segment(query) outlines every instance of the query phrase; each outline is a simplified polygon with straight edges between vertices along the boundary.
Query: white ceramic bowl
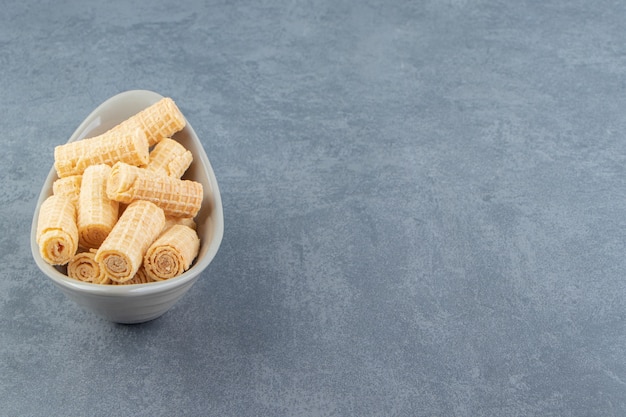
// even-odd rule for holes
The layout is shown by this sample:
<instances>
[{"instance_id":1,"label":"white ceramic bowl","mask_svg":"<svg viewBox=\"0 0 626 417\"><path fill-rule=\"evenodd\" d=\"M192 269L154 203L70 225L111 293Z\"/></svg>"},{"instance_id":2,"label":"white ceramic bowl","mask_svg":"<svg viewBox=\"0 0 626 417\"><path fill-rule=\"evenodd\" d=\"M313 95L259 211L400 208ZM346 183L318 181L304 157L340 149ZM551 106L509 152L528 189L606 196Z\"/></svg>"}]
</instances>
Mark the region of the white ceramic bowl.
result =
<instances>
[{"instance_id":1,"label":"white ceramic bowl","mask_svg":"<svg viewBox=\"0 0 626 417\"><path fill-rule=\"evenodd\" d=\"M55 267L46 263L41 256L36 241L36 226L40 206L47 197L52 194L52 183L58 178L53 166L41 191L34 214L31 230L31 248L34 259L41 271L67 296L83 308L111 321L121 323L141 323L157 318L173 306L194 284L216 255L222 240L224 228L223 210L218 185L208 158L192 126L187 122L187 126L173 137L191 151L194 157L193 162L183 178L197 181L203 184L204 192L203 205L196 218L198 234L201 240L199 253L192 267L180 276L164 281L143 284L127 285L100 285L82 282L70 278L65 275L65 267ZM156 93L144 90L133 90L118 94L104 102L91 113L76 130L68 142L82 139L100 134L164 97Z\"/></svg>"}]
</instances>

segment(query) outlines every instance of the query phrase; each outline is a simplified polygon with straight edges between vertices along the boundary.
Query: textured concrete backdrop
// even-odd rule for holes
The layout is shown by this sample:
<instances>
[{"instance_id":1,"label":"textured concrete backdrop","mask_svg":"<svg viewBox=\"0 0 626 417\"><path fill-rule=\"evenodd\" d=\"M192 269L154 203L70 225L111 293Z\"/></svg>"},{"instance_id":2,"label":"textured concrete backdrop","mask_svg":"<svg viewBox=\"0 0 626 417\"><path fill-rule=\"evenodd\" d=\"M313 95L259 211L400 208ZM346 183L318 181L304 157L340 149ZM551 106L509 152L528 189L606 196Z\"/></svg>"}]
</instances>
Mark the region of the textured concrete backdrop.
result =
<instances>
[{"instance_id":1,"label":"textured concrete backdrop","mask_svg":"<svg viewBox=\"0 0 626 417\"><path fill-rule=\"evenodd\" d=\"M380 0L135 2L10 1L0 14L0 172L0 266L0 416L162 416L626 416L626 164L626 3L615 1ZM201 138L221 186L226 225L222 249L191 292L161 319L142 325L125 326L108 323L78 308L47 281L32 260L28 239L34 203L53 159L52 152L98 104L123 90L146 88L174 98Z\"/></svg>"}]
</instances>

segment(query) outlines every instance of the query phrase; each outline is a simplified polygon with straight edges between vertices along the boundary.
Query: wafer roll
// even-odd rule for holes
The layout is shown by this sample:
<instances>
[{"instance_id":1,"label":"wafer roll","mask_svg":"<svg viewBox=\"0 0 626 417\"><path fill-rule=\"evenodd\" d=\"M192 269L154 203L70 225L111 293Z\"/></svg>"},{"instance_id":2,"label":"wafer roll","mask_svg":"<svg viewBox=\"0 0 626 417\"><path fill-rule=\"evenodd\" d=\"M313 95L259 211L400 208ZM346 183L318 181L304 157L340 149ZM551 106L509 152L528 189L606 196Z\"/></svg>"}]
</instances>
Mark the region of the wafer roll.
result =
<instances>
[{"instance_id":1,"label":"wafer roll","mask_svg":"<svg viewBox=\"0 0 626 417\"><path fill-rule=\"evenodd\" d=\"M53 186L53 194L58 195L63 195L69 197L77 209L78 207L80 188L82 179L82 175L72 175L64 178L60 178L54 181Z\"/></svg>"},{"instance_id":2,"label":"wafer roll","mask_svg":"<svg viewBox=\"0 0 626 417\"><path fill-rule=\"evenodd\" d=\"M149 278L145 271L144 267L143 266L139 268L139 269L135 275L132 279L124 282L118 282L112 281L111 283L114 285L123 285L142 284L152 282L154 281L150 278Z\"/></svg>"},{"instance_id":3,"label":"wafer roll","mask_svg":"<svg viewBox=\"0 0 626 417\"><path fill-rule=\"evenodd\" d=\"M131 126L139 125L147 137L149 145L153 146L164 138L168 138L185 127L186 121L181 112L171 98L166 97L143 110L111 129L111 131L122 131L126 130Z\"/></svg>"},{"instance_id":4,"label":"wafer roll","mask_svg":"<svg viewBox=\"0 0 626 417\"><path fill-rule=\"evenodd\" d=\"M132 202L128 206L96 253L95 259L111 280L119 282L124 282L133 278L142 264L144 254L148 248L159 235L165 223L165 217L162 209L148 201L139 200Z\"/></svg>"},{"instance_id":5,"label":"wafer roll","mask_svg":"<svg viewBox=\"0 0 626 417\"><path fill-rule=\"evenodd\" d=\"M88 166L83 175L78 208L78 219L77 223L79 234L79 244L86 248L98 248L113 228L118 219L119 202L109 199L106 192L106 183L112 169L110 166L103 164Z\"/></svg>"},{"instance_id":6,"label":"wafer roll","mask_svg":"<svg viewBox=\"0 0 626 417\"><path fill-rule=\"evenodd\" d=\"M148 164L145 168L150 171L176 178L180 178L188 168L193 160L191 152L175 140L169 138L165 138L158 142L149 154L150 160Z\"/></svg>"},{"instance_id":7,"label":"wafer roll","mask_svg":"<svg viewBox=\"0 0 626 417\"><path fill-rule=\"evenodd\" d=\"M198 253L200 241L196 232L192 229L183 225L174 225L163 233L148 249L144 258L143 265L148 276L155 281L159 281L169 279L177 276L188 270Z\"/></svg>"},{"instance_id":8,"label":"wafer roll","mask_svg":"<svg viewBox=\"0 0 626 417\"><path fill-rule=\"evenodd\" d=\"M93 283L96 284L106 284L110 282L104 271L95 260L95 251L92 250L78 253L72 258L68 264L67 271L69 277L80 281Z\"/></svg>"},{"instance_id":9,"label":"wafer roll","mask_svg":"<svg viewBox=\"0 0 626 417\"><path fill-rule=\"evenodd\" d=\"M121 162L114 165L107 183L107 193L110 199L125 203L129 203L135 200L145 200L150 201L162 208L166 216L181 217L195 217L201 206L203 198L203 188L201 183L193 181L174 178L156 174L143 168L135 167Z\"/></svg>"},{"instance_id":10,"label":"wafer roll","mask_svg":"<svg viewBox=\"0 0 626 417\"><path fill-rule=\"evenodd\" d=\"M76 224L76 208L68 197L61 195L52 195L42 203L38 217L36 237L36 241L39 247L42 258L48 263L54 265L63 265L68 263L71 258L75 255L78 247L78 232Z\"/></svg>"},{"instance_id":11,"label":"wafer roll","mask_svg":"<svg viewBox=\"0 0 626 417\"><path fill-rule=\"evenodd\" d=\"M179 224L184 225L191 228L191 229L196 230L197 226L193 218L185 217L176 217L166 216L166 222L163 231L164 231L171 227L171 226Z\"/></svg>"},{"instance_id":12,"label":"wafer roll","mask_svg":"<svg viewBox=\"0 0 626 417\"><path fill-rule=\"evenodd\" d=\"M103 164L112 165L119 160L132 165L138 166L147 164L149 160L149 145L144 132L135 125L134 129L114 131L109 131L101 135L57 146L54 151L54 164L57 174L61 178L69 176L82 174L89 165Z\"/></svg>"}]
</instances>

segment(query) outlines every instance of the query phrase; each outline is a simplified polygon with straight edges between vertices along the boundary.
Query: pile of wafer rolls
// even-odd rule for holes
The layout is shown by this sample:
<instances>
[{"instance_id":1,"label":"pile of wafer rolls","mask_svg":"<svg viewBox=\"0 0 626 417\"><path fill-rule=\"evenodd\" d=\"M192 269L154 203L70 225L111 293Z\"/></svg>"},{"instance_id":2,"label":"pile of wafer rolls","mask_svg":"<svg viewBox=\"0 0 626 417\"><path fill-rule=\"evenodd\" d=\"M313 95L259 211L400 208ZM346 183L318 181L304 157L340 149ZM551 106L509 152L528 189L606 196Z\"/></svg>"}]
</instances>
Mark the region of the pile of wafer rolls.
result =
<instances>
[{"instance_id":1,"label":"pile of wafer rolls","mask_svg":"<svg viewBox=\"0 0 626 417\"><path fill-rule=\"evenodd\" d=\"M198 254L200 243L194 219L201 207L203 198L202 183L181 179L193 160L192 153L171 137L187 125L184 117L172 99L167 97L146 108L103 134L58 146L54 150L54 165L58 178L53 184L53 193L41 204L37 226L37 242L42 258L51 265L66 265L69 278L100 285L141 284L169 279L178 276L190 268Z\"/></svg>"}]
</instances>

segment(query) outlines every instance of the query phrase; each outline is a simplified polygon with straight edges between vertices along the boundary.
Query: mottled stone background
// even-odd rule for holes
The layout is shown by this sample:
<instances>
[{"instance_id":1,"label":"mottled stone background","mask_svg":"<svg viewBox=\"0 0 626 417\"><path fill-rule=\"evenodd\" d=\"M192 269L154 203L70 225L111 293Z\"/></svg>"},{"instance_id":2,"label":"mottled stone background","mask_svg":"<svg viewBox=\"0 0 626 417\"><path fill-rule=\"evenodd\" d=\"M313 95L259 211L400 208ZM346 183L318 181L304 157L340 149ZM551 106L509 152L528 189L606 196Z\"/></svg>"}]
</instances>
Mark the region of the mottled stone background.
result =
<instances>
[{"instance_id":1,"label":"mottled stone background","mask_svg":"<svg viewBox=\"0 0 626 417\"><path fill-rule=\"evenodd\" d=\"M377 0L113 2L9 1L0 13L0 228L0 415L5 416L501 416L626 416L626 3L618 1ZM221 187L226 224L221 250L191 292L166 315L145 325L123 326L103 321L68 301L38 270L30 253L29 232L36 198L53 160L52 152L98 104L121 91L140 88L174 97L202 140Z\"/></svg>"}]
</instances>

